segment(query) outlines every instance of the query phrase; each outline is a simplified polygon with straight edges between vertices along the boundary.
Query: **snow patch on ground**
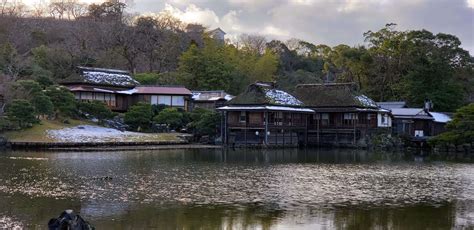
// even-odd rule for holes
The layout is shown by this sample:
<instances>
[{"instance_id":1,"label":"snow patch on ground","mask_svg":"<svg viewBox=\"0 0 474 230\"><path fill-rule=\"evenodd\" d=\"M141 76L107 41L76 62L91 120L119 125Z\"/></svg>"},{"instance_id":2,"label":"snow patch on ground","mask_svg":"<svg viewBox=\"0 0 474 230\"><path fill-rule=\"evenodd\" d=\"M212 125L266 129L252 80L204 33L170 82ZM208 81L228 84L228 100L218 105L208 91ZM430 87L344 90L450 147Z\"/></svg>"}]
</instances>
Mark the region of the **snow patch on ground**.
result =
<instances>
[{"instance_id":1,"label":"snow patch on ground","mask_svg":"<svg viewBox=\"0 0 474 230\"><path fill-rule=\"evenodd\" d=\"M297 98L286 92L281 90L273 89L269 89L265 91L266 97L276 104L284 105L288 105L299 106L303 104L302 102L297 99Z\"/></svg>"},{"instance_id":2,"label":"snow patch on ground","mask_svg":"<svg viewBox=\"0 0 474 230\"><path fill-rule=\"evenodd\" d=\"M0 216L0 229L22 229L24 228L23 223L20 222L13 219L13 218L5 216Z\"/></svg>"},{"instance_id":3,"label":"snow patch on ground","mask_svg":"<svg viewBox=\"0 0 474 230\"><path fill-rule=\"evenodd\" d=\"M55 130L48 130L47 133L48 137L57 141L66 142L105 142L118 141L125 142L129 141L133 142L141 139L154 136L152 134L136 133L137 132L122 131L114 129L102 127L87 125L82 125L74 127Z\"/></svg>"}]
</instances>

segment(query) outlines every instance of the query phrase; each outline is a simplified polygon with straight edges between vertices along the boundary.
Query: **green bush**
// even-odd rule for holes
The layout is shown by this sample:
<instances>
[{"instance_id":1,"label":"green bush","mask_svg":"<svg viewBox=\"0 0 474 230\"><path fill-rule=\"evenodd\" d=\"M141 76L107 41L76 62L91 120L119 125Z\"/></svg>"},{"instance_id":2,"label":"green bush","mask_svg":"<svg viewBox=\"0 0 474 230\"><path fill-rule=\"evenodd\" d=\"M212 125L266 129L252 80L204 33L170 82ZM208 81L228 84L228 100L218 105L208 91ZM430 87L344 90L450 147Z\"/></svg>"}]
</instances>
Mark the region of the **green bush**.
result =
<instances>
[{"instance_id":1,"label":"green bush","mask_svg":"<svg viewBox=\"0 0 474 230\"><path fill-rule=\"evenodd\" d=\"M125 113L125 115L124 120L127 125L129 125L132 130L145 131L150 129L151 123L153 116L152 106L150 104L144 103L138 103L130 108L128 112Z\"/></svg>"},{"instance_id":2,"label":"green bush","mask_svg":"<svg viewBox=\"0 0 474 230\"><path fill-rule=\"evenodd\" d=\"M0 117L0 133L4 131L13 129L14 127L14 126L11 121L3 117Z\"/></svg>"},{"instance_id":3,"label":"green bush","mask_svg":"<svg viewBox=\"0 0 474 230\"><path fill-rule=\"evenodd\" d=\"M38 121L34 115L34 109L35 109L31 104L31 103L26 100L20 99L15 99L7 106L6 113L9 120L13 122L17 122L20 128L27 127L31 124L35 123L39 122Z\"/></svg>"},{"instance_id":4,"label":"green bush","mask_svg":"<svg viewBox=\"0 0 474 230\"><path fill-rule=\"evenodd\" d=\"M204 109L197 109L192 112L190 116L192 121L189 125L189 126L193 131L195 134L200 135L205 135L214 136L218 133L221 117L219 113L212 111Z\"/></svg>"},{"instance_id":5,"label":"green bush","mask_svg":"<svg viewBox=\"0 0 474 230\"><path fill-rule=\"evenodd\" d=\"M50 98L47 96L42 92L38 93L37 92L31 100L31 102L35 109L34 111L36 115L43 116L48 116L53 114L54 112L54 106Z\"/></svg>"},{"instance_id":6,"label":"green bush","mask_svg":"<svg viewBox=\"0 0 474 230\"><path fill-rule=\"evenodd\" d=\"M184 118L183 113L174 108L167 108L163 110L158 114L158 115L154 117L153 121L159 124L165 124L169 126L169 128L176 130L183 127L185 125L183 119Z\"/></svg>"},{"instance_id":7,"label":"green bush","mask_svg":"<svg viewBox=\"0 0 474 230\"><path fill-rule=\"evenodd\" d=\"M459 108L454 115L453 120L447 124L447 131L435 137L428 142L435 145L438 144L444 145L449 144L461 145L459 144L469 144L474 142L474 103L469 104L469 105Z\"/></svg>"},{"instance_id":8,"label":"green bush","mask_svg":"<svg viewBox=\"0 0 474 230\"><path fill-rule=\"evenodd\" d=\"M54 106L54 109L57 117L58 114L68 117L70 117L74 116L76 108L76 101L74 96L66 87L58 86L51 86L46 89L46 95L49 96Z\"/></svg>"},{"instance_id":9,"label":"green bush","mask_svg":"<svg viewBox=\"0 0 474 230\"><path fill-rule=\"evenodd\" d=\"M77 105L79 111L83 113L85 113L100 120L109 119L114 117L114 113L110 110L104 102L98 101L93 101L91 102L78 102Z\"/></svg>"}]
</instances>

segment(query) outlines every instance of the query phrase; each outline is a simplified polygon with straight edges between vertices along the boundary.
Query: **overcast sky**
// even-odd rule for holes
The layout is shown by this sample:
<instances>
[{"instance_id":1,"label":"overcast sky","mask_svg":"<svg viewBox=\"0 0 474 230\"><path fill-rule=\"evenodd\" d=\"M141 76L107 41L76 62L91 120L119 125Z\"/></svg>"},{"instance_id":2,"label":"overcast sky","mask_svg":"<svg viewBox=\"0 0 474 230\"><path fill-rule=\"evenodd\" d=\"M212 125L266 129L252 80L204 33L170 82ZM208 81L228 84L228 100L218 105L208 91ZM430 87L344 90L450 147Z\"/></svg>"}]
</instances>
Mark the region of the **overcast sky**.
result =
<instances>
[{"instance_id":1,"label":"overcast sky","mask_svg":"<svg viewBox=\"0 0 474 230\"><path fill-rule=\"evenodd\" d=\"M167 0L163 1L149 0L134 0L132 11L144 13L154 13L166 10L186 22L197 22L212 28L221 27L231 37L236 36L241 33L258 34L264 35L270 38L276 38L284 40L295 37L317 44L337 45L342 43L352 45L363 44L363 33L369 30L377 30L381 28L387 23L397 23L399 29L426 29L435 33L440 32L454 34L460 38L464 48L474 55L474 0L211 0Z\"/></svg>"},{"instance_id":2,"label":"overcast sky","mask_svg":"<svg viewBox=\"0 0 474 230\"><path fill-rule=\"evenodd\" d=\"M211 28L220 27L228 33L228 38L234 38L243 33L264 35L271 39L275 38L283 40L291 38L297 38L317 44L337 45L342 43L352 45L363 44L363 33L369 30L378 30L388 23L397 23L400 30L413 29L426 29L434 33L440 32L453 34L459 37L465 49L474 55L474 0L124 0L132 3L129 12L156 13L163 11L168 11L183 21L188 23L197 22ZM23 0L28 3L48 0ZM101 0L79 0L85 2L98 2Z\"/></svg>"}]
</instances>

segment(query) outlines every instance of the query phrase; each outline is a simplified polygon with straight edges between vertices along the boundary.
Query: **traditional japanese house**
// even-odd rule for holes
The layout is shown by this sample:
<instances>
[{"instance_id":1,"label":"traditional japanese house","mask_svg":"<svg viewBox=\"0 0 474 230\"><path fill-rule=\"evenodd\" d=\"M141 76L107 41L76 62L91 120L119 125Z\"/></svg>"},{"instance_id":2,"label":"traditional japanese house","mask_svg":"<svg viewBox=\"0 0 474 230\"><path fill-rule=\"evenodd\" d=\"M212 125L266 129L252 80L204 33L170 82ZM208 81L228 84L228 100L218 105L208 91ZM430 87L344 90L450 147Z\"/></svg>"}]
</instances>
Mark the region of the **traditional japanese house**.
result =
<instances>
[{"instance_id":1,"label":"traditional japanese house","mask_svg":"<svg viewBox=\"0 0 474 230\"><path fill-rule=\"evenodd\" d=\"M193 109L200 108L211 110L215 110L216 108L224 106L225 103L235 97L231 95L226 93L227 92L220 90L222 91L192 91L192 107Z\"/></svg>"},{"instance_id":2,"label":"traditional japanese house","mask_svg":"<svg viewBox=\"0 0 474 230\"><path fill-rule=\"evenodd\" d=\"M309 144L320 145L336 145L359 146L366 146L372 135L383 132L390 133L391 123L390 111L380 108L373 100L358 92L356 85L351 83L330 83L326 84L305 84L297 85L295 92L295 96L309 108L314 109L316 113L310 116L308 128L308 136Z\"/></svg>"},{"instance_id":3,"label":"traditional japanese house","mask_svg":"<svg viewBox=\"0 0 474 230\"><path fill-rule=\"evenodd\" d=\"M417 141L424 140L429 136L435 136L445 131L445 126L451 119L447 113L435 112L430 111L432 107L432 102L426 99L424 108L407 108L405 101L391 102L376 102L379 106L385 109L390 110L393 117L393 121L392 130L395 135L405 136Z\"/></svg>"},{"instance_id":4,"label":"traditional japanese house","mask_svg":"<svg viewBox=\"0 0 474 230\"><path fill-rule=\"evenodd\" d=\"M274 145L285 146L294 146L307 143L306 133L308 124L308 117L315 112L312 109L304 108L304 104L292 95L284 91L276 89L274 83L268 83L258 82L249 86L246 91L227 102L225 106L218 108L218 110L223 112L222 133L223 144L228 145L261 145L270 146Z\"/></svg>"},{"instance_id":5,"label":"traditional japanese house","mask_svg":"<svg viewBox=\"0 0 474 230\"><path fill-rule=\"evenodd\" d=\"M190 102L192 94L190 90L182 86L138 86L134 88L133 99L134 103L140 102L144 102L149 103L153 105L157 105L159 104L174 108L181 109L188 111L190 106Z\"/></svg>"},{"instance_id":6,"label":"traditional japanese house","mask_svg":"<svg viewBox=\"0 0 474 230\"><path fill-rule=\"evenodd\" d=\"M61 84L69 88L69 89L75 96L77 100L84 101L93 101L91 100L101 101L107 104L112 111L126 111L132 103L132 99L130 95L134 94L134 89L138 84L127 71L109 69L82 67L77 67L77 73L62 81Z\"/></svg>"},{"instance_id":7,"label":"traditional japanese house","mask_svg":"<svg viewBox=\"0 0 474 230\"><path fill-rule=\"evenodd\" d=\"M422 108L396 108L391 110L393 117L393 133L397 135L409 137L416 139L424 139L428 136L431 136L432 130L432 123L434 119L429 112Z\"/></svg>"},{"instance_id":8,"label":"traditional japanese house","mask_svg":"<svg viewBox=\"0 0 474 230\"><path fill-rule=\"evenodd\" d=\"M77 100L84 101L93 101L91 100L101 101L107 104L111 110L121 112L127 111L129 107L137 103L142 102L153 104L163 104L175 108L180 108L188 111L191 92L186 88L179 86L139 86L137 81L134 80L129 72L120 70L84 67L77 67L77 73L66 79L61 84L67 87L75 96Z\"/></svg>"}]
</instances>

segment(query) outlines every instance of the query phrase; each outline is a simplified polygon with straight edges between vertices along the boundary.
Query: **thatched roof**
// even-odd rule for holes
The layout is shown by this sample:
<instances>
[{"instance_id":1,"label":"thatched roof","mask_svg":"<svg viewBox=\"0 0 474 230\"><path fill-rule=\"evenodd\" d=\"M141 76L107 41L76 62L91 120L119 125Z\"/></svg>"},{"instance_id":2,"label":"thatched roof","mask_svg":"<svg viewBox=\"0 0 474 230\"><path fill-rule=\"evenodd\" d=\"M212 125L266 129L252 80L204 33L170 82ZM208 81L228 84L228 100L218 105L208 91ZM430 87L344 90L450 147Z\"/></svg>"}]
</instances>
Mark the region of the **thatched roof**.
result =
<instances>
[{"instance_id":1,"label":"thatched roof","mask_svg":"<svg viewBox=\"0 0 474 230\"><path fill-rule=\"evenodd\" d=\"M231 106L234 105L274 105L279 106L300 107L304 104L294 96L284 91L276 89L274 83L262 82L258 82L248 86L247 90L226 103L226 104Z\"/></svg>"},{"instance_id":2,"label":"thatched roof","mask_svg":"<svg viewBox=\"0 0 474 230\"><path fill-rule=\"evenodd\" d=\"M93 68L85 67L78 67L78 72L61 82L64 83L85 83L89 84L105 86L122 87L133 87L139 84L136 80L134 80L128 71L119 70L113 69Z\"/></svg>"},{"instance_id":3,"label":"thatched roof","mask_svg":"<svg viewBox=\"0 0 474 230\"><path fill-rule=\"evenodd\" d=\"M316 108L339 108L344 107L363 108L378 109L377 104L373 100L362 94L358 92L355 84L351 83L330 83L326 84L301 84L296 86L295 95L298 99L302 101L307 107Z\"/></svg>"}]
</instances>

